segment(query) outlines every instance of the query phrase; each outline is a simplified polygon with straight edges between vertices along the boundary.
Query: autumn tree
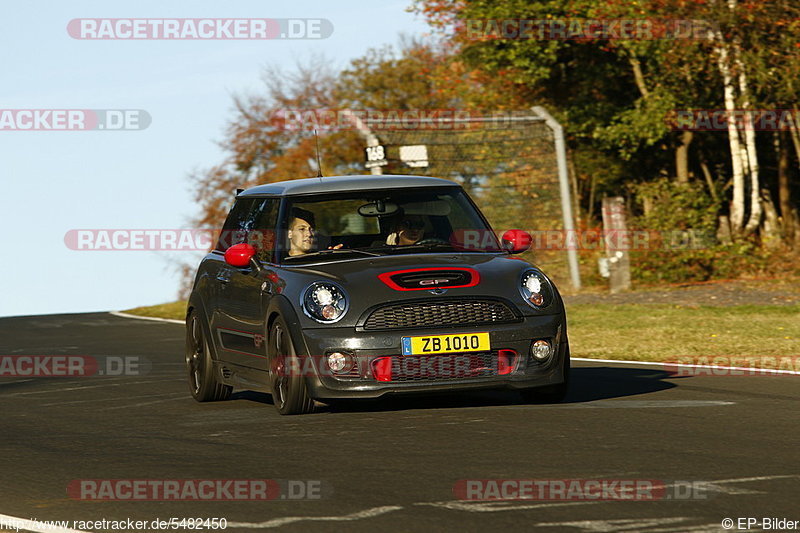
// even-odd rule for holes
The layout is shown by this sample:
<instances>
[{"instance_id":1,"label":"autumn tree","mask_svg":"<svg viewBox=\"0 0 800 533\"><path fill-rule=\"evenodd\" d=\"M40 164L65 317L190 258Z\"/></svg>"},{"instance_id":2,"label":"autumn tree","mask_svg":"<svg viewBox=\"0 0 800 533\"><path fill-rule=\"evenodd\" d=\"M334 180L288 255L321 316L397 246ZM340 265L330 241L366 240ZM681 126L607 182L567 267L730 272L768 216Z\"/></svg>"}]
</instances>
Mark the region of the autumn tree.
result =
<instances>
[{"instance_id":1,"label":"autumn tree","mask_svg":"<svg viewBox=\"0 0 800 533\"><path fill-rule=\"evenodd\" d=\"M798 6L792 2L746 2L738 0L656 0L595 2L587 0L549 1L504 0L499 2L418 0L413 7L456 46L458 53L470 65L525 85L532 96L552 109L567 128L578 175L591 180L590 191L594 191L598 172L604 176L601 188L619 193L625 185L670 176L680 184L696 178L706 183L710 197L718 201L723 215L730 208L732 232L750 234L765 226L761 211L775 211L766 192L758 157L764 149L765 134L729 121L727 150L722 144L720 132L674 131L667 117L677 109L714 109L743 110L796 103L796 92L790 89L796 83ZM690 35L656 35L654 39L550 38L508 38L491 32L491 21L525 20L539 21L646 20L667 25L696 20L699 24ZM797 138L796 131L779 136L777 147L781 169L787 169L788 147ZM789 173L782 171L783 220L791 219ZM585 196L586 186L580 187L590 213L598 195ZM723 200L730 193L730 204Z\"/></svg>"}]
</instances>

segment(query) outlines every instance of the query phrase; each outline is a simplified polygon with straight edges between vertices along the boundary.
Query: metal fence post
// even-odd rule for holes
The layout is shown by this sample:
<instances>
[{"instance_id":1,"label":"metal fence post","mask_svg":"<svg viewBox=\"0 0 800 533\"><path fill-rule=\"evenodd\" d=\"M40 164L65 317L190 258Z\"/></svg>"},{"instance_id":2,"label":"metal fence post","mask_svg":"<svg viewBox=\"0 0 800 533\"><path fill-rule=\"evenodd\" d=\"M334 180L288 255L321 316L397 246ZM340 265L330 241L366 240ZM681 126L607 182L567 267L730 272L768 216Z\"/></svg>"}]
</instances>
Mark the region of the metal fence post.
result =
<instances>
[{"instance_id":1,"label":"metal fence post","mask_svg":"<svg viewBox=\"0 0 800 533\"><path fill-rule=\"evenodd\" d=\"M378 138L366 124L355 114L348 109L343 111L342 114L346 116L353 124L356 129L366 141L368 147L378 146L380 144ZM374 166L370 169L371 175L383 175L382 166Z\"/></svg>"},{"instance_id":2,"label":"metal fence post","mask_svg":"<svg viewBox=\"0 0 800 533\"><path fill-rule=\"evenodd\" d=\"M553 131L556 152L561 199L564 229L566 236L565 242L574 242L578 239L572 239L575 231L574 222L571 204L565 141L562 127L542 106L533 106L532 111L545 120L546 125ZM576 246L569 245L567 251L570 274L573 286L576 290L581 288L581 284L577 251Z\"/></svg>"}]
</instances>

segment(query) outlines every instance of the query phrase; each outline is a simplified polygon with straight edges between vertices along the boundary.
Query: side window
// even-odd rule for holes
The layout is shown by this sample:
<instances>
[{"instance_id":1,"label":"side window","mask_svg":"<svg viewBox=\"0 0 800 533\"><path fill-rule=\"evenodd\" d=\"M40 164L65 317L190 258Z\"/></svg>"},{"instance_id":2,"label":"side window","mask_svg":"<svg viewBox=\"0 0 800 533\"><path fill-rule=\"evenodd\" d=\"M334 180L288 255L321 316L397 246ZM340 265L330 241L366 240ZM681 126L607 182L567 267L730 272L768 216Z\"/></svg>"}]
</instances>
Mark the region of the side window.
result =
<instances>
[{"instance_id":1,"label":"side window","mask_svg":"<svg viewBox=\"0 0 800 533\"><path fill-rule=\"evenodd\" d=\"M259 201L255 214L255 223L253 228L248 237L248 242L256 248L258 259L263 262L274 262L275 256L275 243L276 227L280 203L280 199L264 199Z\"/></svg>"},{"instance_id":2,"label":"side window","mask_svg":"<svg viewBox=\"0 0 800 533\"><path fill-rule=\"evenodd\" d=\"M265 200L253 198L239 198L231 210L222 229L217 245L216 250L223 252L233 245L246 242L250 231L254 228L255 218L256 213L261 203Z\"/></svg>"}]
</instances>

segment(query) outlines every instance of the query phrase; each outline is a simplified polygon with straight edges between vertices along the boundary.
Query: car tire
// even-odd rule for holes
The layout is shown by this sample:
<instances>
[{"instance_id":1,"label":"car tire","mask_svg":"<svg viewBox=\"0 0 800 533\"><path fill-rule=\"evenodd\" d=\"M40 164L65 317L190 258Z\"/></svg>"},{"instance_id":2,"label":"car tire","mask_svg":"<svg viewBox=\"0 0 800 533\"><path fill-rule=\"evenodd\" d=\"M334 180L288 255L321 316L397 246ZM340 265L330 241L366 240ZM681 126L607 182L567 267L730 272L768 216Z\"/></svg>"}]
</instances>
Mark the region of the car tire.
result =
<instances>
[{"instance_id":1,"label":"car tire","mask_svg":"<svg viewBox=\"0 0 800 533\"><path fill-rule=\"evenodd\" d=\"M269 379L273 402L278 412L282 415L306 414L312 412L314 407L314 402L308 394L305 376L302 371L303 366L297 355L286 324L282 317L278 317L270 328L267 353L269 368Z\"/></svg>"},{"instance_id":2,"label":"car tire","mask_svg":"<svg viewBox=\"0 0 800 533\"><path fill-rule=\"evenodd\" d=\"M215 376L212 357L201 320L193 310L186 319L186 355L185 359L189 388L194 399L199 402L218 401L226 400L230 397L232 390L231 386L220 383Z\"/></svg>"},{"instance_id":3,"label":"car tire","mask_svg":"<svg viewBox=\"0 0 800 533\"><path fill-rule=\"evenodd\" d=\"M570 376L570 355L569 344L566 345L563 368L564 381L560 384L520 390L520 393L525 403L561 403L565 398L569 390Z\"/></svg>"}]
</instances>

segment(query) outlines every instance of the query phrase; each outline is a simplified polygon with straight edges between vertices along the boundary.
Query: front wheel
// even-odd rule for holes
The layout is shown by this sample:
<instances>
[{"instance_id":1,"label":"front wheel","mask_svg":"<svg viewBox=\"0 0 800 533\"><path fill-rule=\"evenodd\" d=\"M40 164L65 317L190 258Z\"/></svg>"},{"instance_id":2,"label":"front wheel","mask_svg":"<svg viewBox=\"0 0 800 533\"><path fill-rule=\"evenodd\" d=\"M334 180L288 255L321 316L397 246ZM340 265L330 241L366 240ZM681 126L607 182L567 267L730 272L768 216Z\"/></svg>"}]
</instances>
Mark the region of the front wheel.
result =
<instances>
[{"instance_id":1,"label":"front wheel","mask_svg":"<svg viewBox=\"0 0 800 533\"><path fill-rule=\"evenodd\" d=\"M563 367L563 383L541 387L520 390L521 397L525 403L559 403L563 401L568 393L570 378L570 355L569 344L566 345Z\"/></svg>"},{"instance_id":2,"label":"front wheel","mask_svg":"<svg viewBox=\"0 0 800 533\"><path fill-rule=\"evenodd\" d=\"M197 402L218 401L227 400L231 395L232 387L218 382L214 374L213 363L200 318L193 310L187 318L186 347L185 363L190 390L193 397Z\"/></svg>"},{"instance_id":3,"label":"front wheel","mask_svg":"<svg viewBox=\"0 0 800 533\"><path fill-rule=\"evenodd\" d=\"M267 353L269 364L270 385L272 392L273 402L280 415L287 415L304 414L312 412L314 404L313 400L308 395L305 376L303 374L303 366L300 359L297 355L286 325L282 318L278 317L270 329L268 349Z\"/></svg>"}]
</instances>

